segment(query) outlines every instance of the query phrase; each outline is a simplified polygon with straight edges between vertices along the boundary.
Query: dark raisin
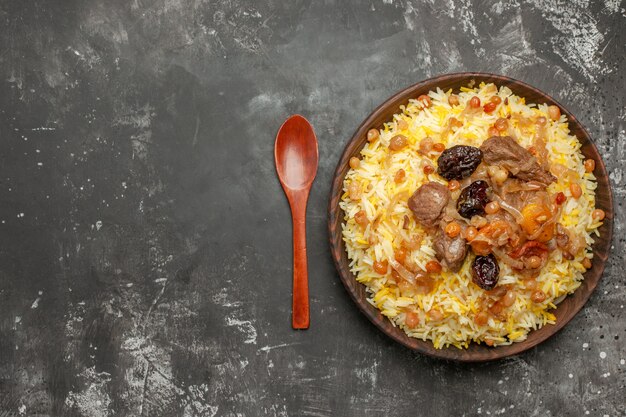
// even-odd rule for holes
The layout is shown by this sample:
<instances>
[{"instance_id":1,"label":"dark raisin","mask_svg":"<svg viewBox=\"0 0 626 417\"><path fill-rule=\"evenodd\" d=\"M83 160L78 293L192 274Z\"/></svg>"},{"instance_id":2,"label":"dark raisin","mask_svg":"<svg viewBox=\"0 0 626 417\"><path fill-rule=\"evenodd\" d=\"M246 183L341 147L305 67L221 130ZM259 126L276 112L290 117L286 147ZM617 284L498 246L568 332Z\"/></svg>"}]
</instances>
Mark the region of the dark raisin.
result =
<instances>
[{"instance_id":1,"label":"dark raisin","mask_svg":"<svg viewBox=\"0 0 626 417\"><path fill-rule=\"evenodd\" d=\"M482 160L483 155L481 150L475 147L463 145L456 145L444 151L438 158L438 174L448 180L456 179L460 180L469 176L473 173Z\"/></svg>"},{"instance_id":2,"label":"dark raisin","mask_svg":"<svg viewBox=\"0 0 626 417\"><path fill-rule=\"evenodd\" d=\"M471 272L474 283L485 290L492 290L496 285L499 278L499 266L493 253L486 256L476 256L471 267Z\"/></svg>"},{"instance_id":3,"label":"dark raisin","mask_svg":"<svg viewBox=\"0 0 626 417\"><path fill-rule=\"evenodd\" d=\"M479 180L472 183L461 191L460 195L457 201L457 212L463 217L470 219L476 215L484 215L485 211L484 209L489 200L487 193L488 185L486 181Z\"/></svg>"}]
</instances>

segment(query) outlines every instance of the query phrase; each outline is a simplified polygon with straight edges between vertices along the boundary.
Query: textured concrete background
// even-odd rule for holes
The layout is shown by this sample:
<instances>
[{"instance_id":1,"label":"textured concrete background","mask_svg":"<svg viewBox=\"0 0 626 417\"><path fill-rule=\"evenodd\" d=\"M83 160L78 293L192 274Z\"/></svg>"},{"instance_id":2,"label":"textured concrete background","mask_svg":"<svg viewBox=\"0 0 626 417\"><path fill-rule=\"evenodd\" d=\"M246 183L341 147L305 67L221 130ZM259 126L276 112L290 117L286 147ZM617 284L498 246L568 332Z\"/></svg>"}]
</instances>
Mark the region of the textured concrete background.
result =
<instances>
[{"instance_id":1,"label":"textured concrete background","mask_svg":"<svg viewBox=\"0 0 626 417\"><path fill-rule=\"evenodd\" d=\"M626 134L625 86L626 3L615 0L482 2L478 1L305 1L247 0L21 1L1 0L0 15L0 416L455 416L500 415L541 416L626 415L626 367L625 189ZM461 70L489 71L512 76L545 90L577 115L593 135L609 168L616 199L616 225L613 251L600 286L582 312L556 337L519 357L485 365L461 365L425 358L391 342L363 317L347 296L332 265L326 238L326 207L332 172L345 143L362 119L379 103L399 89L431 76ZM320 142L320 165L308 210L312 327L304 333L290 330L291 233L288 206L273 170L273 137L286 116L299 111L312 121Z\"/></svg>"}]
</instances>

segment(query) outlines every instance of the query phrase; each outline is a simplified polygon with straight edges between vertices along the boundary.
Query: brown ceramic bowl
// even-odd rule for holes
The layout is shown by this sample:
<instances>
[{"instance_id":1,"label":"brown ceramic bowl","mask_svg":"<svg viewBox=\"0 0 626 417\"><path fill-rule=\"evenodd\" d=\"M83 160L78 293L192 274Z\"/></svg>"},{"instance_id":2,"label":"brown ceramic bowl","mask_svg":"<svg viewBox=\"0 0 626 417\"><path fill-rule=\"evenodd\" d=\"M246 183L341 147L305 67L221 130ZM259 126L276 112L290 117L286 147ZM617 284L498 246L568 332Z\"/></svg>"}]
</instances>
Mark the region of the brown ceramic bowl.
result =
<instances>
[{"instance_id":1,"label":"brown ceramic bowl","mask_svg":"<svg viewBox=\"0 0 626 417\"><path fill-rule=\"evenodd\" d=\"M423 81L404 89L391 97L374 110L359 127L348 143L338 163L334 176L330 198L328 218L329 235L332 255L341 279L349 294L362 312L382 331L396 341L416 351L433 357L466 362L479 362L499 359L520 353L544 341L564 327L583 306L599 282L608 257L611 241L614 215L612 196L606 169L600 155L587 131L573 115L554 99L538 89L516 80L503 76L484 73L458 73L439 76ZM431 342L408 337L401 329L396 327L375 308L366 301L367 295L365 286L356 281L354 275L350 272L348 260L341 234L341 224L345 214L339 206L343 180L349 168L348 164L350 157L357 156L366 142L366 132L372 128L381 129L384 122L391 120L392 115L400 111L399 107L414 98L438 87L445 91L451 88L458 91L461 86L467 86L471 79L477 82L492 82L499 86L507 86L517 95L526 98L528 103L545 103L558 105L568 119L570 131L578 138L582 145L582 153L588 158L593 158L596 162L595 175L597 176L596 205L606 212L606 218L599 230L601 235L593 245L593 267L584 274L585 278L582 284L575 292L564 299L553 312L556 317L556 324L545 326L539 330L531 331L525 341L506 346L494 347L473 343L466 350L453 347L441 349L434 348Z\"/></svg>"}]
</instances>

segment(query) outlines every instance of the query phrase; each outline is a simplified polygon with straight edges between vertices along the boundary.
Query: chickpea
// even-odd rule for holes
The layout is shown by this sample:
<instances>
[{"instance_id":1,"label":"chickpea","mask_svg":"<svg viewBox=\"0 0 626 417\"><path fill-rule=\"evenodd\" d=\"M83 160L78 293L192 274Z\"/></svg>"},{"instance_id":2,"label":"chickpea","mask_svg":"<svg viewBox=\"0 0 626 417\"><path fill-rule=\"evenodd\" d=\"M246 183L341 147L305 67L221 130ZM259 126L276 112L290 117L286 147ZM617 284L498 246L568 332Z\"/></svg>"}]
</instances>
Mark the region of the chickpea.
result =
<instances>
[{"instance_id":1,"label":"chickpea","mask_svg":"<svg viewBox=\"0 0 626 417\"><path fill-rule=\"evenodd\" d=\"M579 184L577 183L571 183L570 186L570 191L573 197L577 199L582 195L582 190Z\"/></svg>"},{"instance_id":2,"label":"chickpea","mask_svg":"<svg viewBox=\"0 0 626 417\"><path fill-rule=\"evenodd\" d=\"M547 110L548 114L551 120L556 121L560 119L561 113L560 108L554 105L550 105Z\"/></svg>"},{"instance_id":3,"label":"chickpea","mask_svg":"<svg viewBox=\"0 0 626 417\"><path fill-rule=\"evenodd\" d=\"M597 221L601 221L605 218L606 214L603 209L594 209L592 213L592 218Z\"/></svg>"},{"instance_id":4,"label":"chickpea","mask_svg":"<svg viewBox=\"0 0 626 417\"><path fill-rule=\"evenodd\" d=\"M372 142L378 139L379 137L379 131L376 129L370 129L367 133L367 140L370 142Z\"/></svg>"},{"instance_id":5,"label":"chickpea","mask_svg":"<svg viewBox=\"0 0 626 417\"><path fill-rule=\"evenodd\" d=\"M444 230L447 235L452 238L453 238L459 235L461 231L461 226L457 223L453 221L447 224Z\"/></svg>"},{"instance_id":6,"label":"chickpea","mask_svg":"<svg viewBox=\"0 0 626 417\"><path fill-rule=\"evenodd\" d=\"M433 145L433 139L429 137L425 137L425 138L421 140L419 144L419 148L418 148L420 153L425 155L429 153L432 149Z\"/></svg>"},{"instance_id":7,"label":"chickpea","mask_svg":"<svg viewBox=\"0 0 626 417\"><path fill-rule=\"evenodd\" d=\"M508 177L508 173L506 170L502 169L500 169L497 173L495 177L494 176L494 181L498 184L503 184L506 180Z\"/></svg>"},{"instance_id":8,"label":"chickpea","mask_svg":"<svg viewBox=\"0 0 626 417\"><path fill-rule=\"evenodd\" d=\"M585 257L582 262L583 267L586 269L590 269L592 267L592 263L590 259Z\"/></svg>"},{"instance_id":9,"label":"chickpea","mask_svg":"<svg viewBox=\"0 0 626 417\"><path fill-rule=\"evenodd\" d=\"M407 130L409 126L407 122L403 119L399 119L398 121L397 119L397 126L398 130Z\"/></svg>"},{"instance_id":10,"label":"chickpea","mask_svg":"<svg viewBox=\"0 0 626 417\"><path fill-rule=\"evenodd\" d=\"M531 300L535 303L540 303L544 301L547 297L547 296L544 291L540 290L535 290L531 295Z\"/></svg>"},{"instance_id":11,"label":"chickpea","mask_svg":"<svg viewBox=\"0 0 626 417\"><path fill-rule=\"evenodd\" d=\"M466 240L471 242L477 235L478 234L478 230L473 226L469 226L465 231L464 236Z\"/></svg>"},{"instance_id":12,"label":"chickpea","mask_svg":"<svg viewBox=\"0 0 626 417\"><path fill-rule=\"evenodd\" d=\"M397 135L393 137L392 137L388 146L390 150L394 151L398 151L404 148L408 145L408 140L406 136L402 135Z\"/></svg>"},{"instance_id":13,"label":"chickpea","mask_svg":"<svg viewBox=\"0 0 626 417\"><path fill-rule=\"evenodd\" d=\"M477 96L473 96L469 101L469 106L472 108L476 109L480 107L481 103L481 101L479 97Z\"/></svg>"},{"instance_id":14,"label":"chickpea","mask_svg":"<svg viewBox=\"0 0 626 417\"><path fill-rule=\"evenodd\" d=\"M508 177L508 172L504 169L498 166L489 166L488 171L489 174L493 181L497 183L497 184L501 184L505 182Z\"/></svg>"},{"instance_id":15,"label":"chickpea","mask_svg":"<svg viewBox=\"0 0 626 417\"><path fill-rule=\"evenodd\" d=\"M402 169L400 169L395 173L394 178L394 182L396 183L400 183L404 181L406 177L406 172Z\"/></svg>"},{"instance_id":16,"label":"chickpea","mask_svg":"<svg viewBox=\"0 0 626 417\"><path fill-rule=\"evenodd\" d=\"M387 273L388 267L388 262L389 261L386 260L382 261L375 261L373 265L373 268L375 272L381 275L385 275Z\"/></svg>"},{"instance_id":17,"label":"chickpea","mask_svg":"<svg viewBox=\"0 0 626 417\"><path fill-rule=\"evenodd\" d=\"M594 171L596 163L595 164L595 160L591 159L587 159L584 163L584 167L586 172L590 173Z\"/></svg>"},{"instance_id":18,"label":"chickpea","mask_svg":"<svg viewBox=\"0 0 626 417\"><path fill-rule=\"evenodd\" d=\"M460 184L458 180L454 180L454 179L448 182L448 188L450 191L454 191L460 188Z\"/></svg>"},{"instance_id":19,"label":"chickpea","mask_svg":"<svg viewBox=\"0 0 626 417\"><path fill-rule=\"evenodd\" d=\"M451 94L448 99L448 101L449 105L453 107L459 105L460 102L459 99L458 95L454 94Z\"/></svg>"},{"instance_id":20,"label":"chickpea","mask_svg":"<svg viewBox=\"0 0 626 417\"><path fill-rule=\"evenodd\" d=\"M496 201L490 201L485 207L485 212L488 214L493 214L497 213L500 209L500 204Z\"/></svg>"},{"instance_id":21,"label":"chickpea","mask_svg":"<svg viewBox=\"0 0 626 417\"><path fill-rule=\"evenodd\" d=\"M489 319L489 316L486 312L482 311L478 313L477 313L474 318L474 322L479 326L483 326L487 324Z\"/></svg>"},{"instance_id":22,"label":"chickpea","mask_svg":"<svg viewBox=\"0 0 626 417\"><path fill-rule=\"evenodd\" d=\"M368 224L368 220L366 212L363 210L361 210L355 214L354 217L356 223L362 226L364 226Z\"/></svg>"},{"instance_id":23,"label":"chickpea","mask_svg":"<svg viewBox=\"0 0 626 417\"><path fill-rule=\"evenodd\" d=\"M524 266L528 269L536 269L540 267L542 262L541 258L539 256L533 255L531 256L530 256L524 260Z\"/></svg>"},{"instance_id":24,"label":"chickpea","mask_svg":"<svg viewBox=\"0 0 626 417\"><path fill-rule=\"evenodd\" d=\"M432 102L429 96L425 95L421 95L417 98L418 102L422 105L422 108L427 108L431 106L432 104Z\"/></svg>"},{"instance_id":25,"label":"chickpea","mask_svg":"<svg viewBox=\"0 0 626 417\"><path fill-rule=\"evenodd\" d=\"M433 146L433 150L436 152L440 153L444 151L445 149L445 145L442 143L435 143Z\"/></svg>"},{"instance_id":26,"label":"chickpea","mask_svg":"<svg viewBox=\"0 0 626 417\"><path fill-rule=\"evenodd\" d=\"M349 165L352 169L356 169L359 167L360 163L360 162L359 158L355 157L351 157L349 161Z\"/></svg>"},{"instance_id":27,"label":"chickpea","mask_svg":"<svg viewBox=\"0 0 626 417\"><path fill-rule=\"evenodd\" d=\"M498 118L494 124L494 126L499 132L503 132L507 131L509 126L508 124L508 120L505 118Z\"/></svg>"},{"instance_id":28,"label":"chickpea","mask_svg":"<svg viewBox=\"0 0 626 417\"><path fill-rule=\"evenodd\" d=\"M541 116L536 119L536 123L541 126L545 126L546 122L547 124L547 119L545 117Z\"/></svg>"},{"instance_id":29,"label":"chickpea","mask_svg":"<svg viewBox=\"0 0 626 417\"><path fill-rule=\"evenodd\" d=\"M429 260L425 265L426 272L431 273L438 273L442 271L442 267L440 263L438 261L434 260Z\"/></svg>"}]
</instances>

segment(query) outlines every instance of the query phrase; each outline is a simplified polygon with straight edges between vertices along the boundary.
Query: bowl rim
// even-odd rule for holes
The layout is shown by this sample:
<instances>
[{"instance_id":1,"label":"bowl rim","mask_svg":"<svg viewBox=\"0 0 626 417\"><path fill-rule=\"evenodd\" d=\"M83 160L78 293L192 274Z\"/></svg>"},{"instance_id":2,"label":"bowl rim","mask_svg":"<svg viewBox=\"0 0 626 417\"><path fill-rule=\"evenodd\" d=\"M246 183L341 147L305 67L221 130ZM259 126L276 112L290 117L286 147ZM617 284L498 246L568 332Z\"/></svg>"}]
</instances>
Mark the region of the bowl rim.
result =
<instances>
[{"instance_id":1,"label":"bowl rim","mask_svg":"<svg viewBox=\"0 0 626 417\"><path fill-rule=\"evenodd\" d=\"M331 180L327 217L328 235L334 265L345 289L359 309L378 329L397 342L410 349L432 357L461 362L483 362L501 359L522 353L538 345L557 333L572 320L588 301L602 277L606 263L610 255L614 223L613 218L614 213L613 194L604 162L591 136L583 124L564 106L548 94L522 81L506 76L484 72L455 72L428 78L403 88L390 96L379 105L366 117L346 143L342 152ZM540 329L530 331L528 335L535 334L531 343L526 343L528 339L503 346L490 347L470 341L473 351L451 347L436 349L430 340L423 340L410 337L401 329L391 324L390 320L382 315L379 310L361 298L348 281L352 280L358 286L365 286L356 281L349 269L345 272L341 264L341 255L346 253L341 231L332 226L338 222L343 224L343 211L339 206L339 198L334 198L342 191L343 177L338 181L346 162L352 154L350 151L373 125L375 119L388 111L388 107L395 106L394 115L399 109L399 105L404 104L411 98L415 98L419 93L426 94L421 89L428 87L425 91L429 91L446 81L454 81L462 85L473 79L478 83L485 81L492 82L499 86L506 84L529 90L542 97L543 102L557 105L566 116L571 131L572 124L580 131L576 138L584 145L589 145L591 153L597 155L595 173L599 185L601 176L606 177L607 205L608 210L603 226L603 255L598 262L594 259L592 268L584 273L585 277L581 285L572 294L568 294L566 299L585 289L579 302L566 314L570 316L551 325L547 324ZM595 258L597 254L597 240L592 246ZM364 147L364 140L361 145L355 147L357 153ZM404 97L401 103L393 104ZM340 214L342 219L336 219Z\"/></svg>"}]
</instances>

